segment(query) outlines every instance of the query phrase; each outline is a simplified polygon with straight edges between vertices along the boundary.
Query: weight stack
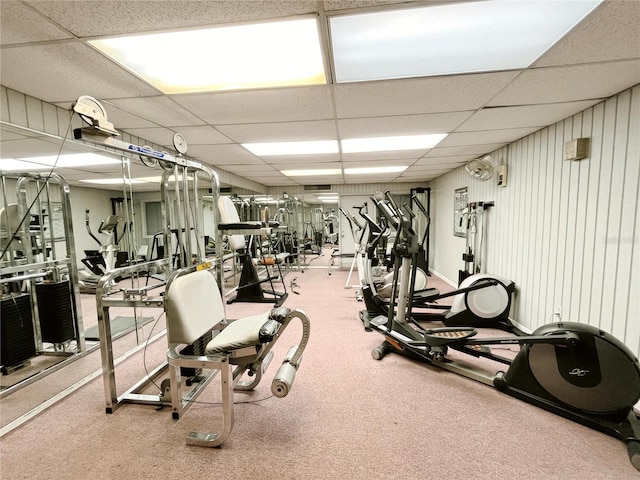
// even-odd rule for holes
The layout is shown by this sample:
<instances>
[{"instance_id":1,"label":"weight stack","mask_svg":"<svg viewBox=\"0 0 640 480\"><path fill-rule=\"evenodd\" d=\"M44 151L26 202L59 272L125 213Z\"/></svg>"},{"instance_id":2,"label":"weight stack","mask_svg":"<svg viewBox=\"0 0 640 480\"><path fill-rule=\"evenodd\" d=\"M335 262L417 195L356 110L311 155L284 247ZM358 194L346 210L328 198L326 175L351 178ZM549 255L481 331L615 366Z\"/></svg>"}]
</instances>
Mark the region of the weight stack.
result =
<instances>
[{"instance_id":1,"label":"weight stack","mask_svg":"<svg viewBox=\"0 0 640 480\"><path fill-rule=\"evenodd\" d=\"M63 343L75 338L74 325L74 317L71 299L71 293L69 281L61 281L59 282L45 282L36 284L36 293L39 316L42 341L48 343L58 344Z\"/></svg>"},{"instance_id":2,"label":"weight stack","mask_svg":"<svg viewBox=\"0 0 640 480\"><path fill-rule=\"evenodd\" d=\"M179 352L184 355L190 355L201 356L205 355L205 349L207 344L211 341L213 337L211 332L208 332L191 344L188 345ZM200 375L201 369L192 368L188 367L181 367L181 376L186 377L194 377Z\"/></svg>"},{"instance_id":3,"label":"weight stack","mask_svg":"<svg viewBox=\"0 0 640 480\"><path fill-rule=\"evenodd\" d=\"M35 339L30 297L27 293L21 295L13 296L2 298L0 309L0 354L3 373L7 373L7 369L19 365L30 358L36 355Z\"/></svg>"}]
</instances>

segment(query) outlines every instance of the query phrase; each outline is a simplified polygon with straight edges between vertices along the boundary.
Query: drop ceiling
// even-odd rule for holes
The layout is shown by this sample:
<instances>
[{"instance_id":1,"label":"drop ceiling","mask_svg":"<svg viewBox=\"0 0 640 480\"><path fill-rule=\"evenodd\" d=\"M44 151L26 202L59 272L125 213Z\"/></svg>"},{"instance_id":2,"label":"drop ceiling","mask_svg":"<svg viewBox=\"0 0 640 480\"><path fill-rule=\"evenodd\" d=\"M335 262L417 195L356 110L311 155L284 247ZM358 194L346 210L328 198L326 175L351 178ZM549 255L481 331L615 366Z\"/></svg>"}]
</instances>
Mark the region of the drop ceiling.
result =
<instances>
[{"instance_id":1,"label":"drop ceiling","mask_svg":"<svg viewBox=\"0 0 640 480\"><path fill-rule=\"evenodd\" d=\"M86 40L116 35L258 21L312 14L319 15L321 29L327 29L326 17L337 14L419 6L444 2L379 0L189 1L1 1L1 85L66 109L81 95L89 95L101 100L114 127L172 151L173 132L179 132L188 140L188 157L269 187L324 184L425 182L595 104L640 82L640 1L605 1L528 68L504 71L314 86L170 95L163 94L86 44ZM263 157L254 156L240 143L316 140L437 133L451 134L434 149L393 152ZM409 165L403 173L374 176L287 177L279 172L283 169L347 168L378 165ZM56 145L52 140L35 136L26 139L19 131L2 128L2 155L24 156ZM88 176L111 176L118 173L99 167L63 172L73 182ZM167 58L166 68L171 68L171 58Z\"/></svg>"}]
</instances>

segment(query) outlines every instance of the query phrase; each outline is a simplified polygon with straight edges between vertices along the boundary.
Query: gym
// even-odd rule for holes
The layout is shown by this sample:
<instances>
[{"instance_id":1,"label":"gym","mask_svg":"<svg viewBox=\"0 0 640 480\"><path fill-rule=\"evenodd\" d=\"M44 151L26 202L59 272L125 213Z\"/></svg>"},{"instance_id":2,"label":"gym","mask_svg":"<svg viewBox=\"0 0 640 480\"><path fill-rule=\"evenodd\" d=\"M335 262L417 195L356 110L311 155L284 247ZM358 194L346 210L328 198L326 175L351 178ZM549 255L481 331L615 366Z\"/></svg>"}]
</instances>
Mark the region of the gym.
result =
<instances>
[{"instance_id":1,"label":"gym","mask_svg":"<svg viewBox=\"0 0 640 480\"><path fill-rule=\"evenodd\" d=\"M208 478L319 479L477 478L482 479L632 479L640 469L640 0L200 0L74 1L0 0L0 106L0 475L4 478L141 478L200 475Z\"/></svg>"}]
</instances>

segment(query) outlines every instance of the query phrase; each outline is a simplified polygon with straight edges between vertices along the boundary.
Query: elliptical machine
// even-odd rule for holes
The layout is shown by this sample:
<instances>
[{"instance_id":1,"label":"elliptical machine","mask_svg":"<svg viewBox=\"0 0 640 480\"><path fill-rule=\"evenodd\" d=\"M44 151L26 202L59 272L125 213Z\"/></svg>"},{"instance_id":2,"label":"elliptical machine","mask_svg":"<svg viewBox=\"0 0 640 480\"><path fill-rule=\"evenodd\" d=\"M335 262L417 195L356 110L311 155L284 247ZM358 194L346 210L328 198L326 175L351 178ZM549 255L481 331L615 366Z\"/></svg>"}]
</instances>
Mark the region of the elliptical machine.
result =
<instances>
[{"instance_id":1,"label":"elliptical machine","mask_svg":"<svg viewBox=\"0 0 640 480\"><path fill-rule=\"evenodd\" d=\"M401 212L389 192L385 192L386 200L371 199L381 214L382 224L378 225L369 215L360 211L360 215L365 219L369 227L369 239L367 247L367 266L364 270L370 272L371 260L379 240L384 234L384 230L389 226L397 230L392 252L395 259L394 276L390 284L392 288L397 287L400 278L406 278L409 303L415 317L421 320L441 321L448 326L467 325L481 327L493 327L513 332L514 327L509 318L512 296L515 290L515 284L511 280L487 274L477 274L468 276L460 285L458 289L445 293L426 285L426 275L418 266L418 256L421 252L428 233L430 218L425 208L415 196L411 199L426 219L426 227L420 236L413 228L412 220L415 215L410 209L406 208L406 215ZM390 303L389 299L378 294L374 285L370 284L362 289L366 310L359 314L364 323L379 315L388 315ZM438 301L450 298L454 299L451 305L442 304ZM399 247L403 252L396 252Z\"/></svg>"},{"instance_id":2,"label":"elliptical machine","mask_svg":"<svg viewBox=\"0 0 640 480\"><path fill-rule=\"evenodd\" d=\"M117 255L119 251L119 240L117 230L119 223L123 220L122 217L115 215L110 215L99 224L98 233L107 235L108 240L103 243L92 231L90 225L90 210L85 210L85 222L86 228L90 236L99 245L99 249L95 250L84 250L85 257L81 261L89 271L79 270L79 285L81 293L94 293L101 277L119 266L117 262Z\"/></svg>"},{"instance_id":3,"label":"elliptical machine","mask_svg":"<svg viewBox=\"0 0 640 480\"><path fill-rule=\"evenodd\" d=\"M380 360L389 352L400 353L491 386L509 395L624 441L627 445L629 457L635 468L640 470L640 422L633 408L640 398L640 365L638 360L624 344L606 332L588 325L572 322L561 322L544 325L527 336L476 338L477 330L469 326L425 329L411 317L411 304L406 302L410 288L409 275L402 274L387 315L381 315L365 323L365 328L380 333L386 340L372 351L373 359ZM394 245L394 252L407 265L415 247L408 209L402 210L393 205L382 203L378 209L391 221L394 214L398 216L398 239ZM483 370L451 359L448 355L450 349L475 357L484 357L508 366L505 370L492 375ZM522 347L513 360L491 352L491 345L521 345Z\"/></svg>"}]
</instances>

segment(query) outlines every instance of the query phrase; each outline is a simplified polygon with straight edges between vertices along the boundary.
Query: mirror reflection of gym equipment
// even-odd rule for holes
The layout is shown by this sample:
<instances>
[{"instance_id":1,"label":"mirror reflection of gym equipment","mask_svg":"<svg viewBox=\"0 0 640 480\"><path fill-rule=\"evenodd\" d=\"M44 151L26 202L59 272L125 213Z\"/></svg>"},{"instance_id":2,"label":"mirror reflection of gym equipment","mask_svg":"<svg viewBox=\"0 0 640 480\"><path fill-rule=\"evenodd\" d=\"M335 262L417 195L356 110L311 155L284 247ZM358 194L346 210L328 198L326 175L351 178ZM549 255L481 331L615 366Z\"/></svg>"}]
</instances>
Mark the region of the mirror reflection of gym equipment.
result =
<instances>
[{"instance_id":1,"label":"mirror reflection of gym equipment","mask_svg":"<svg viewBox=\"0 0 640 480\"><path fill-rule=\"evenodd\" d=\"M43 369L55 370L60 368L75 355L83 353L86 348L79 296L77 268L75 258L68 184L62 176L53 173L46 177L39 174L26 173L19 175L2 175L3 205L0 209L0 246L2 253L2 322L2 393L6 394L24 384L36 381ZM17 202L11 202L8 198L12 192ZM15 193L10 191L11 184L15 185Z\"/></svg>"}]
</instances>

